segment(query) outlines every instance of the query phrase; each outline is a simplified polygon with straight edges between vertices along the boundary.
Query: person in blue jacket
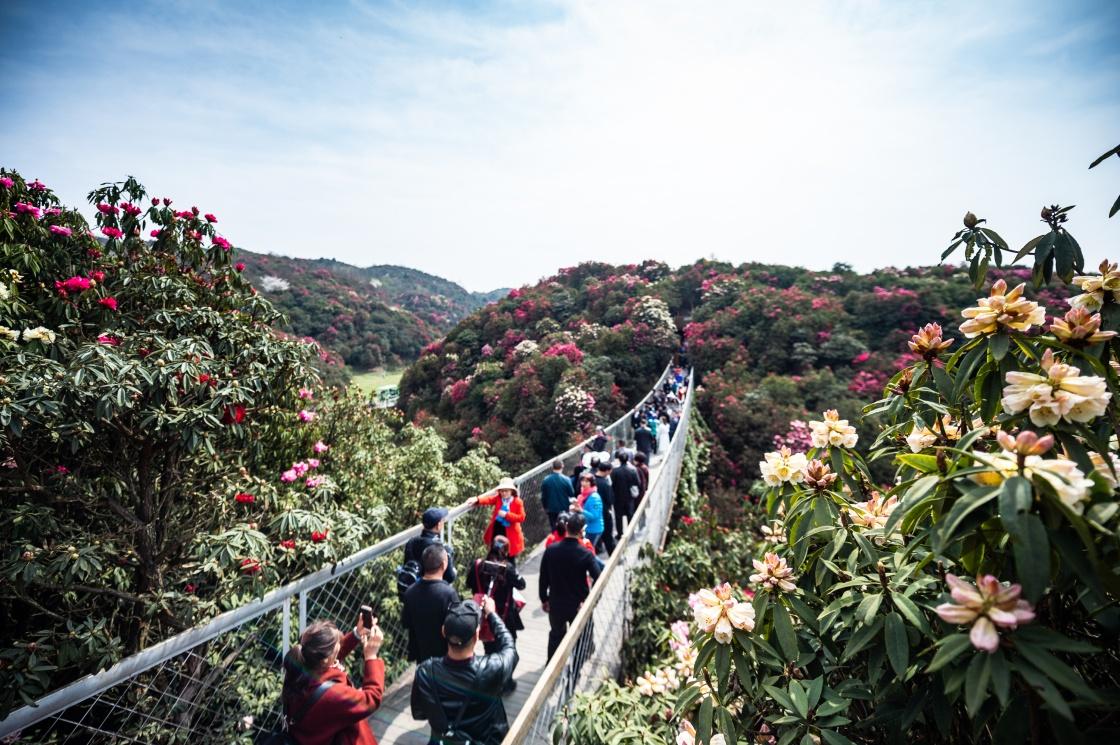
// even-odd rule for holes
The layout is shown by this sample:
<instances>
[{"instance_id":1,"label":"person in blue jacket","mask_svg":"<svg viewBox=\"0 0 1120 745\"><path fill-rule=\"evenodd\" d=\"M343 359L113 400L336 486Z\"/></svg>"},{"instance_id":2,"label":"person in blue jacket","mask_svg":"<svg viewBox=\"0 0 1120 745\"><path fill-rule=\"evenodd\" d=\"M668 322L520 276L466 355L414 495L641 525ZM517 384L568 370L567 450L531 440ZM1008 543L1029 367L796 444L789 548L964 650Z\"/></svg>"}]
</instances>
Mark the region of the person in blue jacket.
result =
<instances>
[{"instance_id":1,"label":"person in blue jacket","mask_svg":"<svg viewBox=\"0 0 1120 745\"><path fill-rule=\"evenodd\" d=\"M580 493L576 500L576 506L583 514L586 524L586 536L598 552L599 548L599 542L604 532L603 505L602 499L596 490L596 483L594 475L590 473L581 474L580 482L581 486Z\"/></svg>"},{"instance_id":2,"label":"person in blue jacket","mask_svg":"<svg viewBox=\"0 0 1120 745\"><path fill-rule=\"evenodd\" d=\"M542 505L548 517L551 531L555 531L557 518L559 514L568 510L571 502L575 495L572 480L563 474L564 462L560 459L555 459L552 464L552 473L544 479L541 485L541 495Z\"/></svg>"}]
</instances>

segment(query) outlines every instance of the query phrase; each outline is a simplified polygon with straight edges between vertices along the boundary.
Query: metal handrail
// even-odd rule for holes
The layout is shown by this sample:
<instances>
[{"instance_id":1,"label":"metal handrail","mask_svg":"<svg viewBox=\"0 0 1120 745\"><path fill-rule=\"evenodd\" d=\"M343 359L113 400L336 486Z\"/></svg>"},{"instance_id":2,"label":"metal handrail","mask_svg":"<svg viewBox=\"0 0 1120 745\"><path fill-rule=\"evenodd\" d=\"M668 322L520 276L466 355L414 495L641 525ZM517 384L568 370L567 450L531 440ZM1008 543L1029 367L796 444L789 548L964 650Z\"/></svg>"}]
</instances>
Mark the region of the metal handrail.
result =
<instances>
[{"instance_id":1,"label":"metal handrail","mask_svg":"<svg viewBox=\"0 0 1120 745\"><path fill-rule=\"evenodd\" d=\"M416 525L397 533L315 572L271 591L245 605L220 614L204 624L180 633L126 658L100 672L85 676L42 697L33 703L12 711L0 723L0 738L15 734L132 678L271 611L283 608L286 624L291 600L298 597L303 601L309 591L322 586L342 575L360 568L372 561L402 547L412 538L420 534L422 526ZM623 416L604 429L612 430L625 425L633 411L643 405L662 384L672 369L671 361L649 392ZM471 499L450 509L447 519L447 533L450 541L450 527L454 520L472 511L476 506ZM517 477L518 486L551 467L551 459ZM581 451L594 438L588 438L558 457L566 459ZM300 630L305 625L301 611ZM284 635L284 652L288 640ZM538 502L534 511L541 510Z\"/></svg>"},{"instance_id":2,"label":"metal handrail","mask_svg":"<svg viewBox=\"0 0 1120 745\"><path fill-rule=\"evenodd\" d=\"M665 505L653 505L653 499L644 499L639 505L617 545L607 562L561 642L553 654L511 726L502 745L516 745L527 741L531 729L566 668L585 629L588 625L615 569L620 564L647 511ZM686 439L690 417L693 392L693 377L691 371L680 423L675 436ZM666 474L667 461L647 490L651 494L656 484L660 487L661 480Z\"/></svg>"}]
</instances>

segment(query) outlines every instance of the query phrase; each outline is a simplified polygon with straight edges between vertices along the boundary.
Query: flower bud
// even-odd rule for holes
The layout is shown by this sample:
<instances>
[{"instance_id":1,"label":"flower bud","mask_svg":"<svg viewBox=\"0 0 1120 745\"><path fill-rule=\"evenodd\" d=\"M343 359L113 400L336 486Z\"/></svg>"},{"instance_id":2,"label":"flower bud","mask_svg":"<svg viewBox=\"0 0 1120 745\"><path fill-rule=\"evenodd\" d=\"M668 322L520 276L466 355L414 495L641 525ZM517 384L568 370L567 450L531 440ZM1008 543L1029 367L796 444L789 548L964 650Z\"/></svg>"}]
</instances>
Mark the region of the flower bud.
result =
<instances>
[{"instance_id":1,"label":"flower bud","mask_svg":"<svg viewBox=\"0 0 1120 745\"><path fill-rule=\"evenodd\" d=\"M978 220L975 214L969 211L966 214L963 219L963 222L966 228L971 229L975 228L978 223Z\"/></svg>"}]
</instances>

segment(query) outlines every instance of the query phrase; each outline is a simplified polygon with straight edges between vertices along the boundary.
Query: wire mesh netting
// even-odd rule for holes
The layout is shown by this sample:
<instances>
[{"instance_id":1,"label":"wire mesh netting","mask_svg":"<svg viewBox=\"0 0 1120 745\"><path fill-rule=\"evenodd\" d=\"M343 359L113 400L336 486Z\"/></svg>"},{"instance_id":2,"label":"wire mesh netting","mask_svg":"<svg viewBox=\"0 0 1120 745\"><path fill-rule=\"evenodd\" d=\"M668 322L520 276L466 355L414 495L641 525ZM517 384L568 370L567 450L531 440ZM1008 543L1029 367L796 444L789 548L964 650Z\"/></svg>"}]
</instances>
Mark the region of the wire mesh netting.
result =
<instances>
[{"instance_id":1,"label":"wire mesh netting","mask_svg":"<svg viewBox=\"0 0 1120 745\"><path fill-rule=\"evenodd\" d=\"M333 620L344 631L354 626L361 604L372 605L386 634L382 649L388 683L406 670L407 630L401 625L394 570L400 560L400 548L416 527L344 560L337 565L269 593L257 607L239 609L123 661L103 673L83 679L9 715L0 725L1 742L66 743L256 743L281 730L283 716L280 701L284 654L307 624L319 619ZM481 551L480 537L489 519L489 511L457 508L449 521L448 540L456 547L455 562L461 573ZM517 478L526 507L526 546L533 546L548 536L548 520L540 502L540 484L551 469L551 460ZM629 414L606 429L615 443L632 441L633 433ZM581 640L579 653L589 660L598 642L590 625L580 632L589 635L586 644ZM569 472L587 449L585 442L560 456ZM356 653L347 661L352 679L361 679L361 657ZM672 368L667 368L650 393L660 387Z\"/></svg>"}]
</instances>

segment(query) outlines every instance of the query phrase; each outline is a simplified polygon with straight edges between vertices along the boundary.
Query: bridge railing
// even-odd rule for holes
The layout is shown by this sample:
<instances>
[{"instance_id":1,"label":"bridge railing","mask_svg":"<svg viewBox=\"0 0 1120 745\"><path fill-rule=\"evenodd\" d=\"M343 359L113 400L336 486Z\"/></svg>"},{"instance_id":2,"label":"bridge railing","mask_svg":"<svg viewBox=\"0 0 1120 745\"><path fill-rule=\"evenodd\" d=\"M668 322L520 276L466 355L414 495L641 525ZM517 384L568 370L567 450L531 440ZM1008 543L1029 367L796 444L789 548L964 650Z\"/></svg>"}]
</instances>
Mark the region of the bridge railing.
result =
<instances>
[{"instance_id":1,"label":"bridge railing","mask_svg":"<svg viewBox=\"0 0 1120 745\"><path fill-rule=\"evenodd\" d=\"M394 570L401 557L398 551L422 529L417 525L198 626L139 652L98 673L84 677L10 713L0 724L0 741L42 743L252 743L279 729L282 717L280 702L283 657L311 620L326 618L346 629L362 604L373 605L386 635L382 651L390 681L406 669L407 630L401 625ZM551 460L516 478L526 505L526 545L531 546L546 537L549 526L539 498L541 481L551 468ZM479 541L484 510L473 512L469 502L450 509L444 541L451 542L452 536ZM630 412L605 429L615 440L631 440ZM586 447L586 441L561 455L567 468L575 464ZM668 366L649 393L635 408L645 402L672 371ZM352 679L360 679L360 655L353 655Z\"/></svg>"},{"instance_id":2,"label":"bridge railing","mask_svg":"<svg viewBox=\"0 0 1120 745\"><path fill-rule=\"evenodd\" d=\"M552 736L558 720L562 719L566 705L575 693L590 690L604 679L616 677L620 671L622 647L631 618L629 582L632 570L642 561L641 550L644 546L661 547L667 532L687 442L693 395L691 374L681 417L668 453L657 461L653 482L592 590L514 721L503 745L560 742Z\"/></svg>"}]
</instances>

